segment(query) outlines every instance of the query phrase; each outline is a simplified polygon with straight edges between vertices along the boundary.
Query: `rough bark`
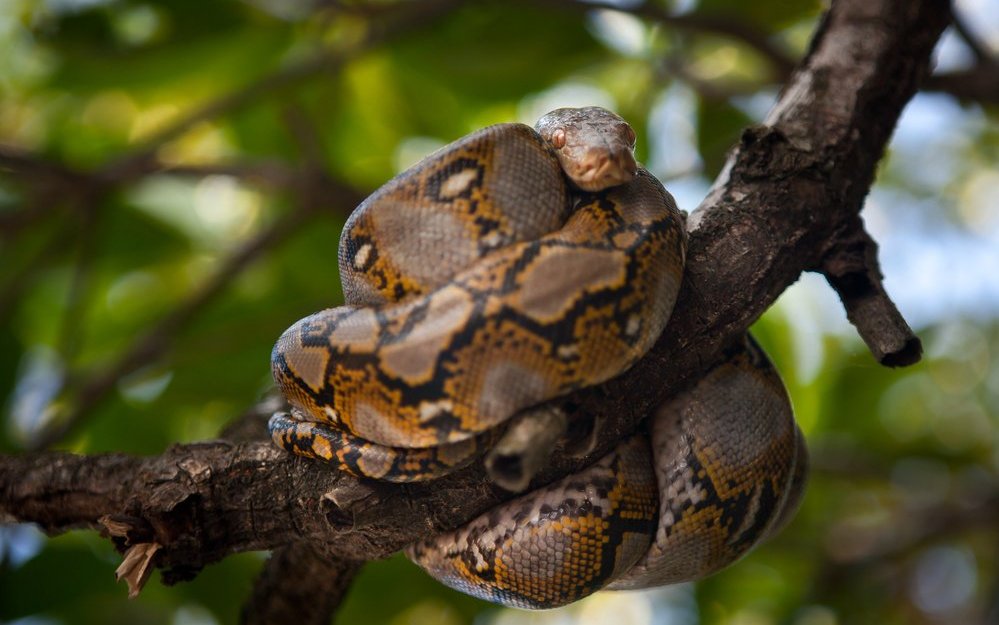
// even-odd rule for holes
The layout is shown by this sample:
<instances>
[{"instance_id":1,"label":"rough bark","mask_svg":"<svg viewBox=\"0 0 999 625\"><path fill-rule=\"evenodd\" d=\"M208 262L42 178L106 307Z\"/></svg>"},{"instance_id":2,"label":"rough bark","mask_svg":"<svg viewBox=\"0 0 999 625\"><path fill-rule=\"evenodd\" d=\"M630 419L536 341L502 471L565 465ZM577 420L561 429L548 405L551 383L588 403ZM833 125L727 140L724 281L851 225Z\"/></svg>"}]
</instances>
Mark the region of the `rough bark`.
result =
<instances>
[{"instance_id":1,"label":"rough bark","mask_svg":"<svg viewBox=\"0 0 999 625\"><path fill-rule=\"evenodd\" d=\"M331 615L341 603L355 575L363 563L358 561L343 561L326 559L317 554L308 542L297 542L274 551L257 581L251 598L243 607L240 621L246 625L264 625L276 623L295 623L299 625L322 625L328 623Z\"/></svg>"},{"instance_id":2,"label":"rough bark","mask_svg":"<svg viewBox=\"0 0 999 625\"><path fill-rule=\"evenodd\" d=\"M794 72L765 124L746 130L713 189L690 219L690 245L685 280L675 314L654 350L623 377L569 397L559 405L570 415L600 415L596 446L585 458L558 452L535 479L535 484L553 480L599 457L636 426L650 407L692 380L714 362L804 270L824 271L834 286L843 266L869 279L876 306L854 307L851 319L884 351L877 358L904 361L918 355L918 345L880 286L880 276L870 247L847 244L864 237L858 215L900 111L928 73L932 47L951 16L944 0L840 0L823 19L808 54ZM412 541L460 524L511 496L488 481L481 463L431 484L389 485L358 480L315 462L293 458L264 440L260 415L252 416L237 429L243 442L224 441L175 446L158 457L138 458L115 454L85 457L55 452L0 458L0 520L33 522L53 533L81 527L96 528L112 535L120 547L153 542L159 546L152 559L168 582L191 577L204 565L237 551L307 544L318 554L334 561L363 561L387 556ZM837 286L849 307L850 289ZM881 342L881 331L896 337Z\"/></svg>"}]
</instances>

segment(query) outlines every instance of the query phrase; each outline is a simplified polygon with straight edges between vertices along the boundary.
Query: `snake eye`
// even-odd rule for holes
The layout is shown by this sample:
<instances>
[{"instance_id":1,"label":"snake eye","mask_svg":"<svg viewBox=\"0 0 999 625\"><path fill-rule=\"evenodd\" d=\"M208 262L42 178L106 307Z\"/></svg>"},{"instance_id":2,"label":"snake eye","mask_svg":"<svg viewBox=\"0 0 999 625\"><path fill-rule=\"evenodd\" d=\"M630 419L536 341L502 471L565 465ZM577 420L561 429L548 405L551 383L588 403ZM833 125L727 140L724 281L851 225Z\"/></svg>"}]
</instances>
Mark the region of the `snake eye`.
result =
<instances>
[{"instance_id":1,"label":"snake eye","mask_svg":"<svg viewBox=\"0 0 999 625\"><path fill-rule=\"evenodd\" d=\"M566 143L566 137L564 129L557 129L552 133L551 138L551 143L555 149L560 149L564 147Z\"/></svg>"},{"instance_id":2,"label":"snake eye","mask_svg":"<svg viewBox=\"0 0 999 625\"><path fill-rule=\"evenodd\" d=\"M637 138L634 130L629 126L625 126L625 137L627 141L630 146L634 147Z\"/></svg>"}]
</instances>

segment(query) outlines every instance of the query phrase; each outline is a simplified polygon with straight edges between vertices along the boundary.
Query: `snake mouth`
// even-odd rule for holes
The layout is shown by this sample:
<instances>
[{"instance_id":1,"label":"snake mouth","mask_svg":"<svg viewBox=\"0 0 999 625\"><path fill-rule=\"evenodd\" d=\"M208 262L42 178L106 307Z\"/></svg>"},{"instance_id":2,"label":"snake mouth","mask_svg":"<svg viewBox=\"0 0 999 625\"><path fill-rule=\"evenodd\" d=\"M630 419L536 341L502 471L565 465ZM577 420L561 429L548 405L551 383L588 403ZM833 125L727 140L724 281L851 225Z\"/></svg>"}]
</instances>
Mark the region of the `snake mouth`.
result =
<instances>
[{"instance_id":1,"label":"snake mouth","mask_svg":"<svg viewBox=\"0 0 999 625\"><path fill-rule=\"evenodd\" d=\"M570 177L576 186L585 191L598 191L625 183L633 179L637 175L638 165L633 155L628 150L615 153L601 153L585 160L579 167L577 171L571 173Z\"/></svg>"}]
</instances>

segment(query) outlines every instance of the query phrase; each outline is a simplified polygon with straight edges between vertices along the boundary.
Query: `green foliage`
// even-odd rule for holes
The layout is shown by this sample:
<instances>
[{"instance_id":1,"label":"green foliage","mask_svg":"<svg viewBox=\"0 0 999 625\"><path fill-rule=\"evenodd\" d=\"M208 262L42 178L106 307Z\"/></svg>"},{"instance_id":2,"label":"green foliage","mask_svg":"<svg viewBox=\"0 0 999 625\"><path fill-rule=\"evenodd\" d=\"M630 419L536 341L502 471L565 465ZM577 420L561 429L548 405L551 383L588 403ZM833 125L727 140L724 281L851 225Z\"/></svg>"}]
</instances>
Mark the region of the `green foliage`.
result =
<instances>
[{"instance_id":1,"label":"green foliage","mask_svg":"<svg viewBox=\"0 0 999 625\"><path fill-rule=\"evenodd\" d=\"M413 2L339 3L359 10L296 10L311 3L169 0L88 2L11 0L0 7L0 144L77 173L0 166L0 392L5 410L0 449L21 450L49 414L64 415L78 400L79 384L126 353L163 319L180 319L167 330L165 345L108 390L60 446L80 452L158 453L171 444L209 438L269 389L268 356L275 337L301 315L339 302L335 246L349 206L302 183L312 171L369 192L428 151L488 123L531 119L553 105L607 104L631 119L640 134L639 156L668 155L657 173L677 188L682 207L690 210L743 128L761 120L743 98L772 92L766 58L728 36L653 25L623 14L598 13L546 3L469 3L436 19L413 11L400 32L338 65L333 62ZM338 623L544 623L651 622L655 613L673 622L714 624L959 623L984 610L999 581L991 555L999 548L996 533L975 520L984 502L996 494L999 333L994 304L966 317L930 316L920 329L928 347L926 362L902 372L879 367L848 329L826 287L813 282L793 288L753 329L783 374L814 457L813 477L800 514L786 532L723 573L695 585L638 594L603 593L562 611L533 616L497 609L443 588L400 557L367 565L338 617ZM47 539L0 533L0 620L63 623L233 623L262 560L257 553L230 557L187 583L165 589L155 578L133 603L112 577L118 558L106 541L86 532ZM933 216L973 233L991 223L980 199L999 163L994 113L977 112L948 158L954 175L942 181L912 172L906 154L897 152L884 169L884 190L932 201ZM723 15L801 50L799 31L814 26L820 3L802 0L762 3L703 0L692 9L703 15ZM178 315L242 247L273 228L289 232L257 248L246 266L225 273L219 291ZM215 109L163 144L149 142L199 108L214 103ZM662 103L676 104L683 120L660 123ZM685 150L695 155L685 167L667 158ZM682 72L663 69L665 56L682 63ZM308 66L324 50L329 61ZM134 158L150 147L152 160ZM948 116L966 114L951 103Z\"/></svg>"},{"instance_id":2,"label":"green foliage","mask_svg":"<svg viewBox=\"0 0 999 625\"><path fill-rule=\"evenodd\" d=\"M722 15L744 23L748 22L750 26L766 27L769 32L778 31L793 25L802 20L812 19L821 8L821 3L811 0L775 0L770 2L736 3L729 0L701 0L698 4L699 11L711 15Z\"/></svg>"},{"instance_id":3,"label":"green foliage","mask_svg":"<svg viewBox=\"0 0 999 625\"><path fill-rule=\"evenodd\" d=\"M705 173L712 177L720 172L729 151L738 141L742 130L753 121L734 106L726 102L715 102L703 100L699 104L698 116L699 124L698 142L697 146L703 160Z\"/></svg>"}]
</instances>

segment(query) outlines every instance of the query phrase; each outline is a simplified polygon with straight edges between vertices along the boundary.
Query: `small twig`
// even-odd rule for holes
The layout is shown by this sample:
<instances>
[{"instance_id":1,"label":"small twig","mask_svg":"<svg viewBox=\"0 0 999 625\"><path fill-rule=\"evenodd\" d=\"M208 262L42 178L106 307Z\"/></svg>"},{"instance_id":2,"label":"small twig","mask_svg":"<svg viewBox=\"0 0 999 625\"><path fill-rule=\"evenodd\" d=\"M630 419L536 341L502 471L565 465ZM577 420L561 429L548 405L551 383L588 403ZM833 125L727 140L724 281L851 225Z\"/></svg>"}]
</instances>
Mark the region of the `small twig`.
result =
<instances>
[{"instance_id":1,"label":"small twig","mask_svg":"<svg viewBox=\"0 0 999 625\"><path fill-rule=\"evenodd\" d=\"M294 623L298 625L327 625L340 604L356 574L362 566L362 562L329 559L319 555L311 544L304 542L298 542L274 550L257 580L252 593L242 610L240 622L246 625L263 625L275 623Z\"/></svg>"},{"instance_id":2,"label":"small twig","mask_svg":"<svg viewBox=\"0 0 999 625\"><path fill-rule=\"evenodd\" d=\"M234 177L244 183L260 187L279 190L294 189L301 185L300 180L302 174L287 164L276 161L257 161L249 162L237 161L232 162L197 165L163 165L159 163L153 163L150 168L149 173L155 172L179 176L199 178L215 175Z\"/></svg>"},{"instance_id":3,"label":"small twig","mask_svg":"<svg viewBox=\"0 0 999 625\"><path fill-rule=\"evenodd\" d=\"M328 192L325 188L327 181L325 171L325 150L321 140L321 133L304 108L296 105L289 105L284 111L284 122L292 138L297 145L301 154L301 169L303 173L297 186L298 197L303 204L318 210L328 203Z\"/></svg>"},{"instance_id":4,"label":"small twig","mask_svg":"<svg viewBox=\"0 0 999 625\"><path fill-rule=\"evenodd\" d=\"M999 105L999 67L979 63L968 69L932 75L926 78L923 84L923 89L927 91L947 93L964 102Z\"/></svg>"},{"instance_id":5,"label":"small twig","mask_svg":"<svg viewBox=\"0 0 999 625\"><path fill-rule=\"evenodd\" d=\"M970 49L975 58L975 64L970 68L928 76L923 84L926 90L943 92L952 95L960 100L975 102L982 104L999 104L999 57L976 37L962 17L955 12L952 18L952 26L958 35Z\"/></svg>"},{"instance_id":6,"label":"small twig","mask_svg":"<svg viewBox=\"0 0 999 625\"><path fill-rule=\"evenodd\" d=\"M864 229L858 217L851 233L841 239L823 259L821 270L842 301L848 317L875 357L881 364L892 367L909 365L919 361L922 351L920 340L915 335L885 291L877 257L877 245Z\"/></svg>"},{"instance_id":7,"label":"small twig","mask_svg":"<svg viewBox=\"0 0 999 625\"><path fill-rule=\"evenodd\" d=\"M530 481L544 465L556 443L565 433L569 422L564 411L558 407L545 407L524 411L515 417L507 430L494 447L490 450L485 459L485 467L491 479L498 485L512 492L520 492L526 489Z\"/></svg>"},{"instance_id":8,"label":"small twig","mask_svg":"<svg viewBox=\"0 0 999 625\"><path fill-rule=\"evenodd\" d=\"M42 241L39 246L20 267L5 267L6 276L6 282L0 290L0 324L5 324L15 308L16 303L21 294L25 290L34 275L51 264L55 260L61 260L71 245L76 233L76 227L74 223L65 224L50 235L47 241Z\"/></svg>"},{"instance_id":9,"label":"small twig","mask_svg":"<svg viewBox=\"0 0 999 625\"><path fill-rule=\"evenodd\" d=\"M978 38L971 30L961 15L955 10L952 16L952 25L956 32L968 47L976 58L977 62L989 66L996 67L999 63L993 53L980 42Z\"/></svg>"},{"instance_id":10,"label":"small twig","mask_svg":"<svg viewBox=\"0 0 999 625\"><path fill-rule=\"evenodd\" d=\"M62 359L66 363L71 363L83 341L85 324L83 319L90 275L96 250L97 226L100 198L81 198L83 204L79 212L81 221L74 229L77 242L76 257L69 286L67 290L65 303L61 315L60 327L56 345Z\"/></svg>"},{"instance_id":11,"label":"small twig","mask_svg":"<svg viewBox=\"0 0 999 625\"><path fill-rule=\"evenodd\" d=\"M28 198L19 210L0 214L0 241L14 238L18 233L52 215L69 203L71 207L86 204L79 199L100 197L100 184L87 174L12 146L0 145L0 175L6 175L16 184L26 189Z\"/></svg>"},{"instance_id":12,"label":"small twig","mask_svg":"<svg viewBox=\"0 0 999 625\"><path fill-rule=\"evenodd\" d=\"M305 108L297 104L293 103L285 107L282 112L282 118L290 135L297 145L302 156L302 162L311 169L321 169L323 165L325 150L320 138L321 134L311 118Z\"/></svg>"},{"instance_id":13,"label":"small twig","mask_svg":"<svg viewBox=\"0 0 999 625\"><path fill-rule=\"evenodd\" d=\"M70 185L78 184L81 180L81 174L73 169L40 157L22 149L9 145L0 144L0 173L11 174L17 174L19 179L37 179L49 182L53 181Z\"/></svg>"},{"instance_id":14,"label":"small twig","mask_svg":"<svg viewBox=\"0 0 999 625\"><path fill-rule=\"evenodd\" d=\"M730 83L723 84L719 81L706 80L698 76L680 57L679 55L664 57L658 66L663 74L667 74L686 84L704 100L719 102L727 101L734 97L758 92L758 87L754 85Z\"/></svg>"}]
</instances>

